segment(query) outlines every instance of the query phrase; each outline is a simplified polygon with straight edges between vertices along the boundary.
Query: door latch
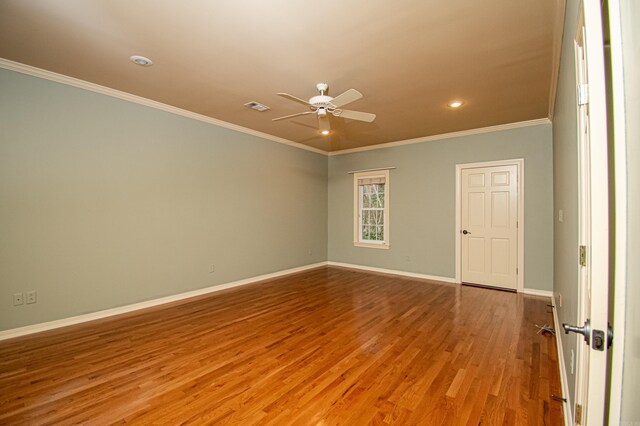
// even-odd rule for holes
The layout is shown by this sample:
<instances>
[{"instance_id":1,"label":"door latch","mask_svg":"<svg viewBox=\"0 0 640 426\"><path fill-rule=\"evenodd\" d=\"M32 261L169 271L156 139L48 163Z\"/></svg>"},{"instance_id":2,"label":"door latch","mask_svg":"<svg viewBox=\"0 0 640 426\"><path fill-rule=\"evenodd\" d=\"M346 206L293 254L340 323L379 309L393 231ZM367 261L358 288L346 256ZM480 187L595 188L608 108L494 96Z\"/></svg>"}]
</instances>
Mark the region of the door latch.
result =
<instances>
[{"instance_id":1,"label":"door latch","mask_svg":"<svg viewBox=\"0 0 640 426\"><path fill-rule=\"evenodd\" d=\"M592 347L593 349L603 351L605 343L605 332L601 330L593 330L593 334ZM610 324L608 324L606 336L606 342L607 348L611 347L613 340L613 333L612 328Z\"/></svg>"},{"instance_id":2,"label":"door latch","mask_svg":"<svg viewBox=\"0 0 640 426\"><path fill-rule=\"evenodd\" d=\"M566 334L573 332L583 335L585 343L590 344L593 349L603 351L606 343L608 349L611 347L613 339L613 332L610 324L608 324L606 335L604 331L596 329L591 330L590 323L590 319L587 319L582 327L571 325L564 323L562 326Z\"/></svg>"}]
</instances>

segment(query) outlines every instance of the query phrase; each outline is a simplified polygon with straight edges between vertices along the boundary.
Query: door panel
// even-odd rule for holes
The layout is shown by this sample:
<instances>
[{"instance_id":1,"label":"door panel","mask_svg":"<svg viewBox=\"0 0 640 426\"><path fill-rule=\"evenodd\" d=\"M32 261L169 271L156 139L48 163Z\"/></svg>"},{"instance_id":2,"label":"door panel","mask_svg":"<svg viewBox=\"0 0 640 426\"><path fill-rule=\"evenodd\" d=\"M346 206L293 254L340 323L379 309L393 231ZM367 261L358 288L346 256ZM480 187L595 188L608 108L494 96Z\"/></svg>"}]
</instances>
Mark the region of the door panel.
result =
<instances>
[{"instance_id":1,"label":"door panel","mask_svg":"<svg viewBox=\"0 0 640 426\"><path fill-rule=\"evenodd\" d=\"M476 227L480 228L484 227L485 219L484 212L485 214L485 205L484 201L485 195L484 193L468 193L469 219L469 227Z\"/></svg>"},{"instance_id":2,"label":"door panel","mask_svg":"<svg viewBox=\"0 0 640 426\"><path fill-rule=\"evenodd\" d=\"M510 244L508 239L498 239L494 238L491 240L492 260L492 272L499 275L508 276L509 267L510 263L509 260L509 256Z\"/></svg>"},{"instance_id":3,"label":"door panel","mask_svg":"<svg viewBox=\"0 0 640 426\"><path fill-rule=\"evenodd\" d=\"M470 272L481 274L485 274L485 243L484 238L468 237L468 254L467 256L469 260L468 268Z\"/></svg>"},{"instance_id":4,"label":"door panel","mask_svg":"<svg viewBox=\"0 0 640 426\"><path fill-rule=\"evenodd\" d=\"M584 2L582 6L575 42L576 64L576 79L580 90L588 96L582 96L577 105L578 130L579 244L585 247L585 263L579 267L579 278L577 300L578 309L577 324L581 326L588 320L591 328L590 342L585 343L581 336L577 336L577 353L575 406L576 422L585 425L601 425L605 420L607 357L608 345L598 346L593 336L598 331L606 333L608 325L609 257L609 211L606 112L603 42L600 2Z\"/></svg>"},{"instance_id":5,"label":"door panel","mask_svg":"<svg viewBox=\"0 0 640 426\"><path fill-rule=\"evenodd\" d=\"M516 165L497 166L461 169L461 211L462 229L468 232L461 236L462 250L462 282L512 289L517 289L517 214L518 182Z\"/></svg>"},{"instance_id":6,"label":"door panel","mask_svg":"<svg viewBox=\"0 0 640 426\"><path fill-rule=\"evenodd\" d=\"M491 226L494 228L508 228L510 225L510 219L509 204L510 192L494 192L490 195L492 195L492 207L491 205L492 217Z\"/></svg>"}]
</instances>

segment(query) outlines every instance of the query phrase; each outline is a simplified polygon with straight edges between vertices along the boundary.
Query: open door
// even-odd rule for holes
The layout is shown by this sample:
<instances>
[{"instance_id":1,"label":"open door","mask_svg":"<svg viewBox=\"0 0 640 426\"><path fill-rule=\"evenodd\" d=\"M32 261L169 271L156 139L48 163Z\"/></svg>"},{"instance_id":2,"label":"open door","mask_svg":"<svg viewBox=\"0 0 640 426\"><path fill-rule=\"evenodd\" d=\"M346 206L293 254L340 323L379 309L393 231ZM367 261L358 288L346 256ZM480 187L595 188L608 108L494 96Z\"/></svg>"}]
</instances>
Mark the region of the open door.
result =
<instances>
[{"instance_id":1,"label":"open door","mask_svg":"<svg viewBox=\"0 0 640 426\"><path fill-rule=\"evenodd\" d=\"M600 1L583 1L575 42L577 86L579 191L579 245L580 257L579 274L578 317L575 325L563 324L565 332L576 332L580 341L578 345L576 379L576 398L573 417L578 425L603 425L605 416L607 354L609 337L608 320L608 270L609 266L608 227L609 222L607 140L604 53Z\"/></svg>"}]
</instances>

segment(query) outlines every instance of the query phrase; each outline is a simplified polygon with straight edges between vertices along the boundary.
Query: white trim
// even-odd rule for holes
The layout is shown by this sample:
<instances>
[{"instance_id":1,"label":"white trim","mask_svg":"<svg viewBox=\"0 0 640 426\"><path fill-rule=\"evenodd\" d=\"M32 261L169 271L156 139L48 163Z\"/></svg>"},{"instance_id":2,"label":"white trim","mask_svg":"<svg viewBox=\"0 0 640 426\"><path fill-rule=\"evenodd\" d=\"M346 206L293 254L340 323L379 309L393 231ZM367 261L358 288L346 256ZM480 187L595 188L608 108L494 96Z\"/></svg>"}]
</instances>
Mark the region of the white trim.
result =
<instances>
[{"instance_id":1,"label":"white trim","mask_svg":"<svg viewBox=\"0 0 640 426\"><path fill-rule=\"evenodd\" d=\"M142 302L71 317L7 330L0 331L0 341L26 335L82 323L95 320L165 304L241 286L296 273L328 265L326 261L316 263L288 269L222 284Z\"/></svg>"},{"instance_id":2,"label":"white trim","mask_svg":"<svg viewBox=\"0 0 640 426\"><path fill-rule=\"evenodd\" d=\"M326 265L331 266L340 267L365 271L372 272L383 273L393 275L437 281L456 284L455 279L448 277L444 277L418 273L408 272L404 271L380 268L361 265L340 262L328 261Z\"/></svg>"},{"instance_id":3,"label":"white trim","mask_svg":"<svg viewBox=\"0 0 640 426\"><path fill-rule=\"evenodd\" d=\"M524 288L521 292L526 295L528 295L546 297L553 299L554 293L553 295L553 291L546 290L542 290L530 288Z\"/></svg>"},{"instance_id":4,"label":"white trim","mask_svg":"<svg viewBox=\"0 0 640 426\"><path fill-rule=\"evenodd\" d=\"M385 242L378 243L374 242L368 242L370 243L364 242L354 241L353 244L356 247L366 248L381 249L386 249L384 250L390 249L390 244L389 244Z\"/></svg>"},{"instance_id":5,"label":"white trim","mask_svg":"<svg viewBox=\"0 0 640 426\"><path fill-rule=\"evenodd\" d=\"M561 332L555 302L555 298L552 297L554 326L558 360L558 365L560 376L562 395L566 400L562 408L565 426L573 426L572 408L573 406L568 387L568 379L562 345Z\"/></svg>"},{"instance_id":6,"label":"white trim","mask_svg":"<svg viewBox=\"0 0 640 426\"><path fill-rule=\"evenodd\" d=\"M576 34L574 39L576 48L576 83L587 84L588 104L577 106L578 120L579 181L584 178L584 182L579 184L578 198L579 202L579 244L586 246L586 266L580 269L577 304L579 316L577 325L589 318L592 329L607 330L609 298L609 187L609 177L607 135L606 85L601 2L582 0ZM606 417L608 348L597 350L579 343L577 353L575 404L582 405L582 425L601 425Z\"/></svg>"},{"instance_id":7,"label":"white trim","mask_svg":"<svg viewBox=\"0 0 640 426\"><path fill-rule=\"evenodd\" d=\"M363 248L390 249L390 229L390 180L389 169L384 168L370 171L357 172L353 174L354 210L354 230L353 242L354 246ZM384 206L384 219L383 228L384 238L381 242L362 240L360 221L361 216L360 205L360 187L358 183L361 179L373 177L385 177Z\"/></svg>"},{"instance_id":8,"label":"white trim","mask_svg":"<svg viewBox=\"0 0 640 426\"><path fill-rule=\"evenodd\" d=\"M120 99L153 108L174 114L204 122L286 145L320 154L327 155L326 151L296 142L234 124L152 100L114 89L71 77L1 58L0 59L0 67L9 70L36 77L71 86Z\"/></svg>"},{"instance_id":9,"label":"white trim","mask_svg":"<svg viewBox=\"0 0 640 426\"><path fill-rule=\"evenodd\" d=\"M9 70L98 93L160 110L222 127L297 148L324 155L331 156L411 144L499 131L552 123L548 118L544 118L498 125L466 130L380 144L338 151L329 152L300 143L251 129L193 112L135 95L50 71L31 66L6 59L0 57L0 67Z\"/></svg>"},{"instance_id":10,"label":"white trim","mask_svg":"<svg viewBox=\"0 0 640 426\"><path fill-rule=\"evenodd\" d=\"M394 166L390 166L392 167L385 167L368 169L352 171L349 171L348 174L354 174L359 173L376 171L385 170L393 170L397 168Z\"/></svg>"},{"instance_id":11,"label":"white trim","mask_svg":"<svg viewBox=\"0 0 640 426\"><path fill-rule=\"evenodd\" d=\"M525 291L524 280L525 271L524 266L524 231L525 227L524 208L525 189L524 180L524 158L519 159L501 160L473 163L456 164L456 185L455 189L456 205L455 219L456 217L455 238L455 278L456 282L461 283L462 268L461 251L461 239L460 235L461 231L461 174L463 169L483 167L487 167L513 165L517 166L518 180L518 234L517 261L518 265L517 286L517 292L521 292Z\"/></svg>"},{"instance_id":12,"label":"white trim","mask_svg":"<svg viewBox=\"0 0 640 426\"><path fill-rule=\"evenodd\" d=\"M446 139L473 135L526 127L535 126L545 124L551 124L550 118L542 118L531 120L504 124L460 131L441 134L428 136L412 139L397 141L362 147L329 152L328 155L331 156L341 155L372 150L388 148Z\"/></svg>"}]
</instances>

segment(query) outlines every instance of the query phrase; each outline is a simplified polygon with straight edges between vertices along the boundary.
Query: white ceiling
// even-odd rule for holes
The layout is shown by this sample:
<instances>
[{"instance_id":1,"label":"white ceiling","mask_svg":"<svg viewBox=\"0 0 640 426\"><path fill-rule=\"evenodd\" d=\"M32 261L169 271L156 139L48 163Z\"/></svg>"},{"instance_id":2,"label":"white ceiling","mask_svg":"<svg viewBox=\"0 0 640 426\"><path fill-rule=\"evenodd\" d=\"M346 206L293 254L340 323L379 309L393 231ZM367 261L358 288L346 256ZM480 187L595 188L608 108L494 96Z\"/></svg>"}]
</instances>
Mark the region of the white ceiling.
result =
<instances>
[{"instance_id":1,"label":"white ceiling","mask_svg":"<svg viewBox=\"0 0 640 426\"><path fill-rule=\"evenodd\" d=\"M324 0L319 2L286 0L3 0L0 4L0 57L109 87L327 151L334 151L548 117L555 84L565 0L408 0L404 1L358 0ZM315 116L310 115L273 123L272 118L304 111L305 107L274 95L283 91L307 100L316 94L315 83L327 81L332 97L352 87L363 93L365 97L344 108L376 113L377 117L373 124L332 117L332 135L320 136ZM139 67L127 59L134 54L145 55L155 61L152 67ZM242 106L252 100L271 106L271 110L260 113ZM457 110L447 107L448 101L461 98L466 103Z\"/></svg>"}]
</instances>

